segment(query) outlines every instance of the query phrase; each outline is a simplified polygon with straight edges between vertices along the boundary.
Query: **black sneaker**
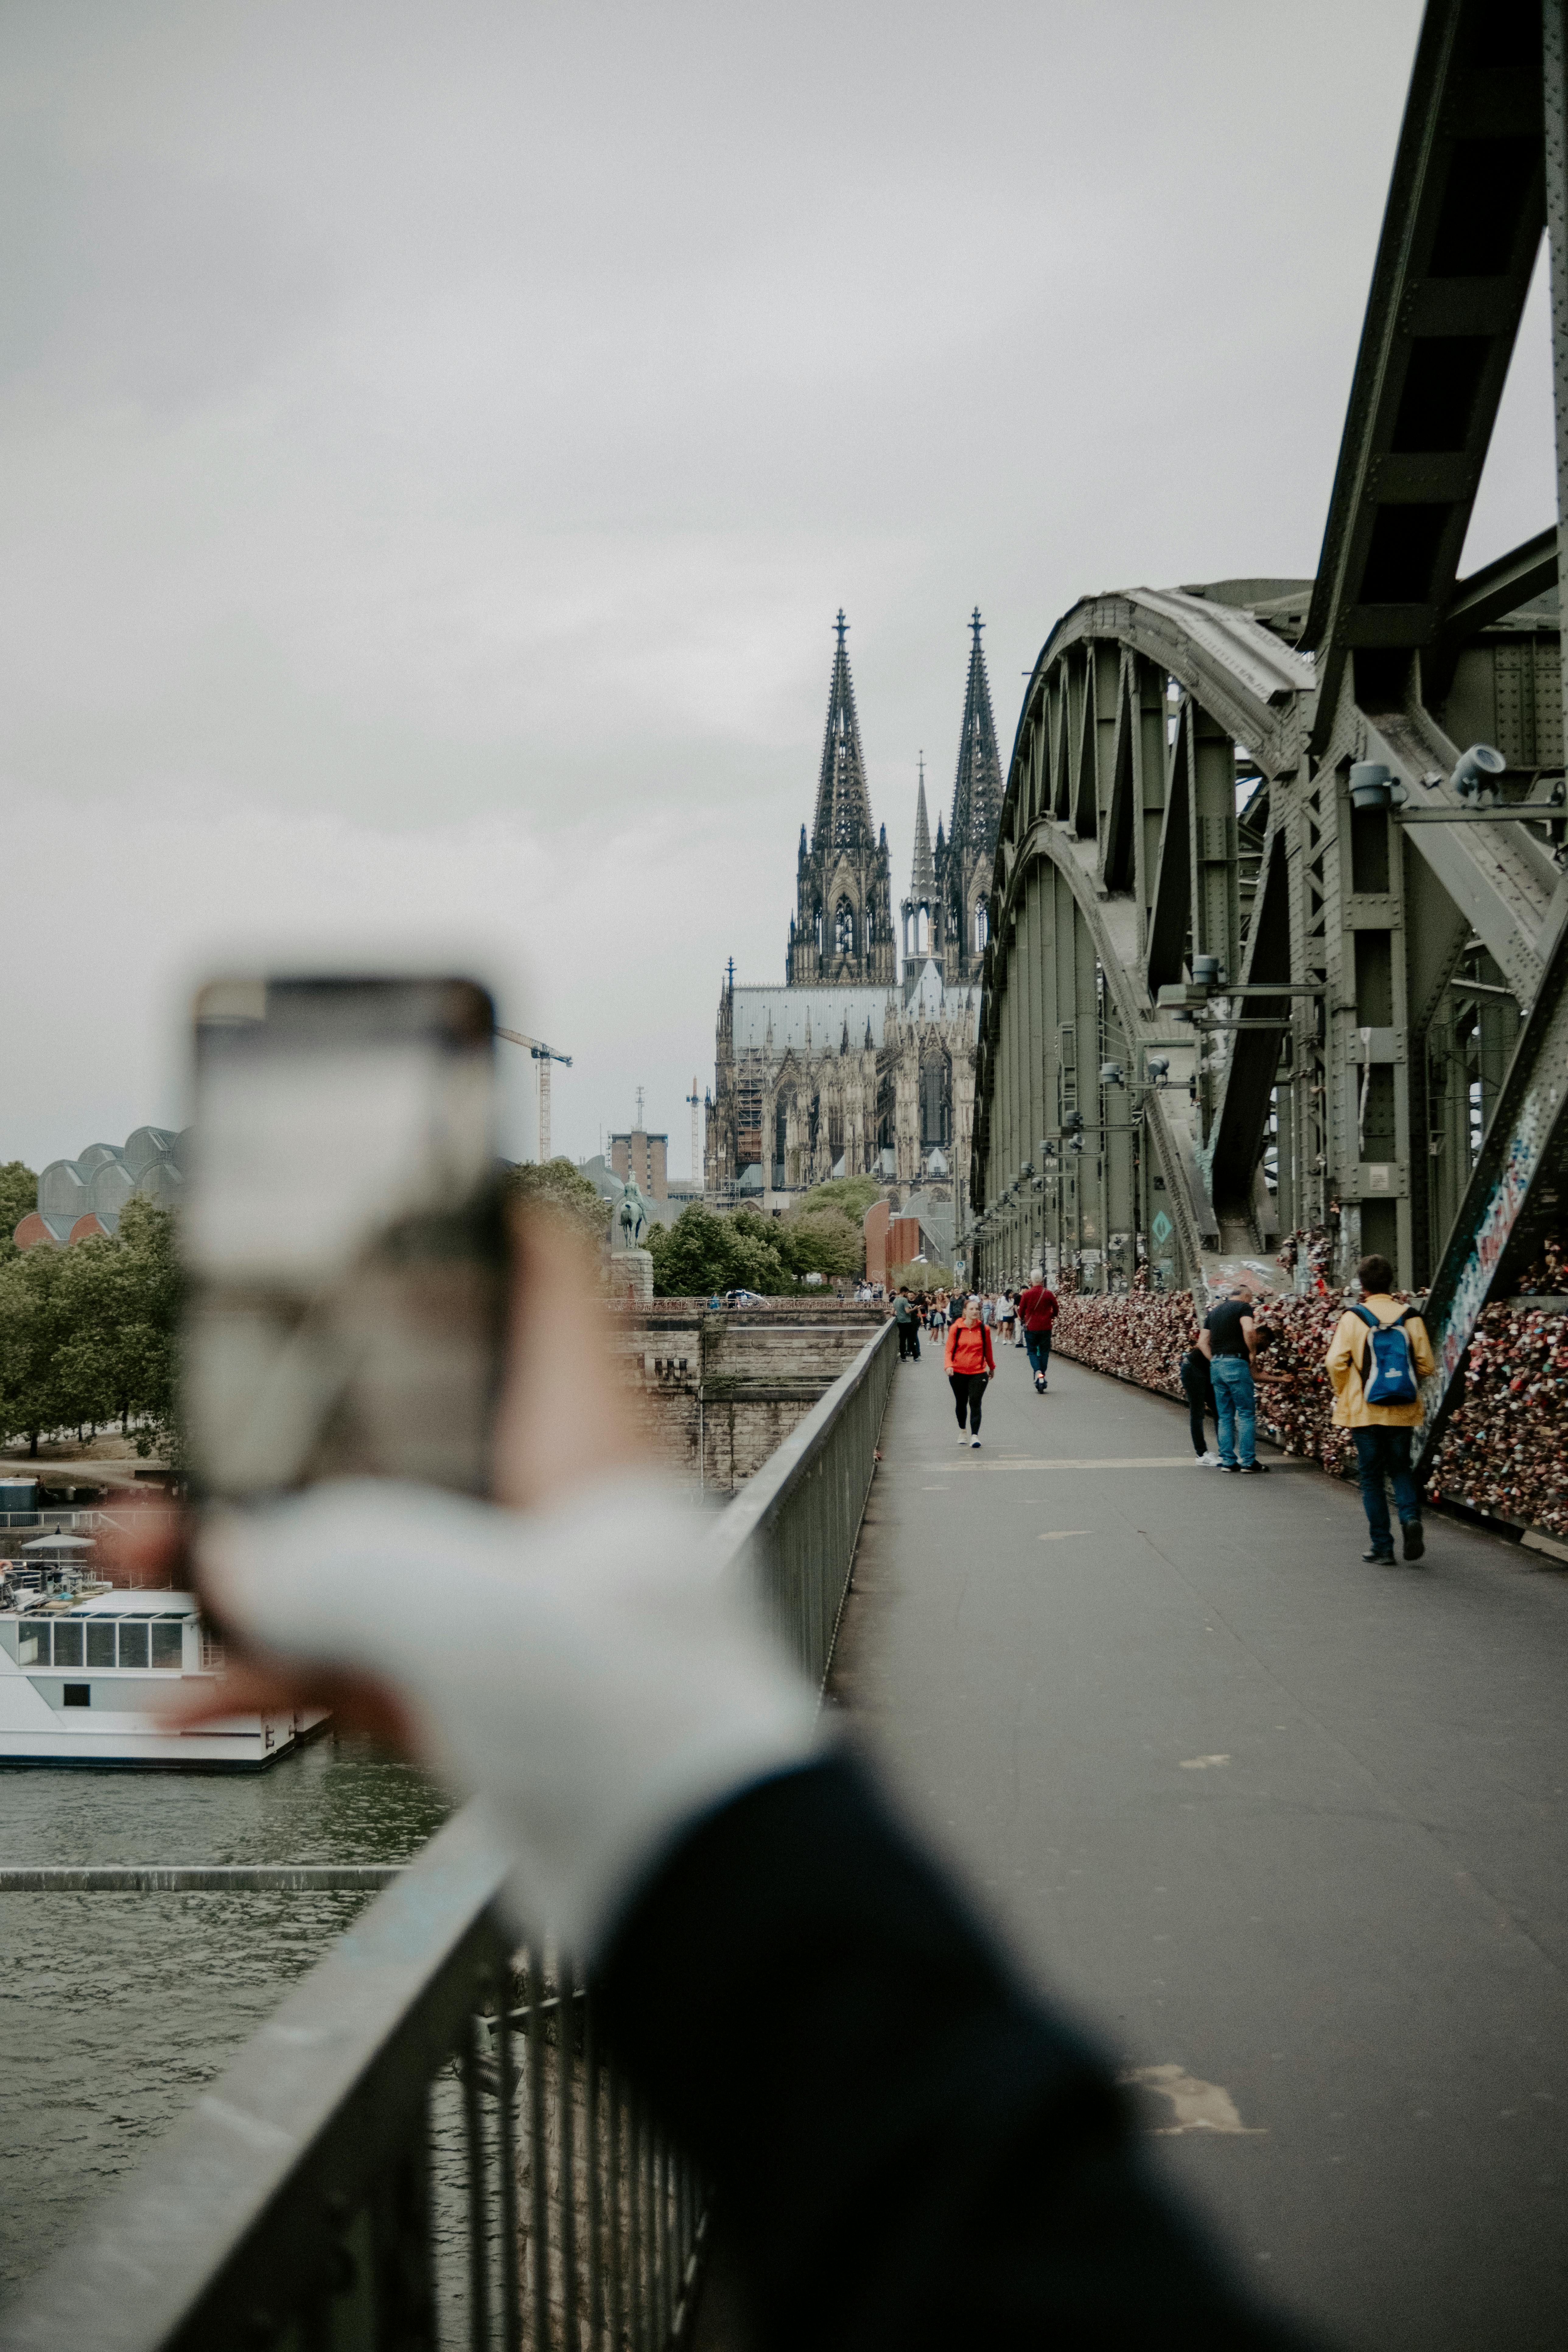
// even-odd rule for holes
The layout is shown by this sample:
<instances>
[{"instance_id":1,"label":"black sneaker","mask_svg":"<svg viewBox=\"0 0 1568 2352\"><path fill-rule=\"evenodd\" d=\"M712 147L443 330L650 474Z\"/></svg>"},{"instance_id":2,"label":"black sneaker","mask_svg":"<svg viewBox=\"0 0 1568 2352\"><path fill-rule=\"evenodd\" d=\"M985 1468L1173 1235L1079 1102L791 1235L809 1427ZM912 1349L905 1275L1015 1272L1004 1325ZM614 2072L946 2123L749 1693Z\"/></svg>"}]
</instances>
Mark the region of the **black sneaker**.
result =
<instances>
[{"instance_id":1,"label":"black sneaker","mask_svg":"<svg viewBox=\"0 0 1568 2352\"><path fill-rule=\"evenodd\" d=\"M1364 1552L1362 1556L1363 1562L1370 1564L1394 1564L1394 1553L1391 1548L1386 1549L1373 1549Z\"/></svg>"},{"instance_id":2,"label":"black sneaker","mask_svg":"<svg viewBox=\"0 0 1568 2352\"><path fill-rule=\"evenodd\" d=\"M1406 1561L1419 1560L1424 1555L1425 1548L1423 1523L1418 1519L1414 1519L1403 1524L1403 1544L1404 1557Z\"/></svg>"},{"instance_id":3,"label":"black sneaker","mask_svg":"<svg viewBox=\"0 0 1568 2352\"><path fill-rule=\"evenodd\" d=\"M1237 1464L1226 1464L1222 1462L1219 1465L1220 1469L1229 1475L1241 1475L1241 1465Z\"/></svg>"},{"instance_id":4,"label":"black sneaker","mask_svg":"<svg viewBox=\"0 0 1568 2352\"><path fill-rule=\"evenodd\" d=\"M1239 1465L1242 1475L1268 1475L1270 1466L1255 1461L1253 1463Z\"/></svg>"}]
</instances>

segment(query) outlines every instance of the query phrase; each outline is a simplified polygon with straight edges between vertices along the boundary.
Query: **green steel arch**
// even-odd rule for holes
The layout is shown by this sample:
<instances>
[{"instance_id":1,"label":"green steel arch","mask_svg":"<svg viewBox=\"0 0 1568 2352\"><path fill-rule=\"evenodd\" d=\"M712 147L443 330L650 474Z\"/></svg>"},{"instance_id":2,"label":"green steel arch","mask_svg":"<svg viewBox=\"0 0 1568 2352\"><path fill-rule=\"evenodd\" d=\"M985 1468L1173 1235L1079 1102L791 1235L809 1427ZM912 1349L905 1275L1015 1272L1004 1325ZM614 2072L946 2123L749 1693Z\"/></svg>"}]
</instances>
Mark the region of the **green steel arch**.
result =
<instances>
[{"instance_id":1,"label":"green steel arch","mask_svg":"<svg viewBox=\"0 0 1568 2352\"><path fill-rule=\"evenodd\" d=\"M1158 1279L1194 1281L1221 1261L1268 1252L1281 1228L1333 1225L1342 1269L1375 1246L1428 1301L1444 1362L1428 1405L1428 1449L1479 1309L1557 1226L1568 1165L1568 903L1563 817L1563 704L1556 524L1465 580L1456 575L1541 236L1551 229L1560 510L1568 440L1568 57L1562 1L1430 0L1420 35L1318 571L1313 582L1252 580L1085 598L1053 630L1030 677L1007 780L990 913L971 1176L976 1272L993 1281L1021 1272L1043 1244L1061 1247L1092 1287L1118 1282L1142 1255ZM1481 740L1505 755L1496 809L1455 790L1461 751ZM1350 792L1356 766L1385 772L1390 795ZM1169 1065L1161 1085L1145 1085L1151 1056Z\"/></svg>"}]
</instances>

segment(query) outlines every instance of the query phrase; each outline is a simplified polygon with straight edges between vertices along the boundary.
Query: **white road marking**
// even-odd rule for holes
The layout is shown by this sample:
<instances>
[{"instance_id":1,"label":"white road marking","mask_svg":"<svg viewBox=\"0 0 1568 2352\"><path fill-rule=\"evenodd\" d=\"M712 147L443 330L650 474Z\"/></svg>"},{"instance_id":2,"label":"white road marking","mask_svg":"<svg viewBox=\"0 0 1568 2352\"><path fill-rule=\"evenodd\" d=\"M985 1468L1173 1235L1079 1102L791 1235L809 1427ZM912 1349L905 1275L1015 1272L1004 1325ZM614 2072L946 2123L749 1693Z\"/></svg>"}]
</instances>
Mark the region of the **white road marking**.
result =
<instances>
[{"instance_id":1,"label":"white road marking","mask_svg":"<svg viewBox=\"0 0 1568 2352\"><path fill-rule=\"evenodd\" d=\"M1178 2064L1170 2063L1124 2071L1119 2078L1123 2084L1149 2089L1171 2101L1176 2120L1166 2126L1153 2127L1154 2136L1174 2136L1194 2131L1207 2131L1228 2136L1267 2136L1266 2127L1247 2127L1242 2122L1231 2095L1226 2089L1191 2075Z\"/></svg>"},{"instance_id":2,"label":"white road marking","mask_svg":"<svg viewBox=\"0 0 1568 2352\"><path fill-rule=\"evenodd\" d=\"M1215 1754L1181 1760L1178 1769L1193 1770L1226 1766L1232 1760L1228 1754Z\"/></svg>"},{"instance_id":3,"label":"white road marking","mask_svg":"<svg viewBox=\"0 0 1568 2352\"><path fill-rule=\"evenodd\" d=\"M1187 1454L1165 1457L1125 1457L993 1459L971 1466L972 1471L992 1472L1019 1470L1091 1470L1095 1471L1177 1467L1190 1462L1194 1456Z\"/></svg>"},{"instance_id":4,"label":"white road marking","mask_svg":"<svg viewBox=\"0 0 1568 2352\"><path fill-rule=\"evenodd\" d=\"M1043 1541L1061 1540L1069 1538L1088 1535L1094 1531L1084 1529L1057 1529L1041 1532L1037 1539Z\"/></svg>"}]
</instances>

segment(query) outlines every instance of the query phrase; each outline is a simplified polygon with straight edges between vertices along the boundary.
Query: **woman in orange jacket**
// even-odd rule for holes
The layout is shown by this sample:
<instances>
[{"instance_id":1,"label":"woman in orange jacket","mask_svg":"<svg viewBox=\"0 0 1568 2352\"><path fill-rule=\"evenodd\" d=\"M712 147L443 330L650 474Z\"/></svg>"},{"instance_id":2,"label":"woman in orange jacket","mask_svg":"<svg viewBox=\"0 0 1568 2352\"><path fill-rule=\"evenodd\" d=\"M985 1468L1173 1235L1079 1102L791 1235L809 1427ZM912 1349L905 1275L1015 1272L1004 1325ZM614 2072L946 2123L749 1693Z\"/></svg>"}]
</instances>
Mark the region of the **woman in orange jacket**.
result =
<instances>
[{"instance_id":1,"label":"woman in orange jacket","mask_svg":"<svg viewBox=\"0 0 1568 2352\"><path fill-rule=\"evenodd\" d=\"M965 1424L967 1417L970 1432L967 1442L975 1450L982 1444L979 1434L984 1387L995 1370L991 1334L982 1321L980 1298L971 1296L962 1320L950 1325L943 1357L956 1404L960 1445L966 1444Z\"/></svg>"}]
</instances>

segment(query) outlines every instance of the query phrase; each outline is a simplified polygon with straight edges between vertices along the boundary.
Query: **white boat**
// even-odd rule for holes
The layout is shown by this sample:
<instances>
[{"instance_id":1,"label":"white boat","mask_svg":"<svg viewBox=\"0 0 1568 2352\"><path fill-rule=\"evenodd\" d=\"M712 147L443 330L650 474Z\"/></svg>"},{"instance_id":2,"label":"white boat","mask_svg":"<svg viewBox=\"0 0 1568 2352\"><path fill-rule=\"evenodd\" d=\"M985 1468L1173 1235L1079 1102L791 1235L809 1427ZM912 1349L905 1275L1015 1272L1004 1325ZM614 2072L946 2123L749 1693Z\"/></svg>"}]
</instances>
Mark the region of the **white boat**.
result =
<instances>
[{"instance_id":1,"label":"white boat","mask_svg":"<svg viewBox=\"0 0 1568 2352\"><path fill-rule=\"evenodd\" d=\"M223 1670L222 1646L203 1624L197 1597L186 1592L102 1590L87 1593L20 1594L0 1611L0 1766L212 1770L261 1770L312 1736L329 1718L321 1708L268 1716L237 1715L185 1730L165 1725L160 1711L173 1690L212 1684Z\"/></svg>"}]
</instances>

